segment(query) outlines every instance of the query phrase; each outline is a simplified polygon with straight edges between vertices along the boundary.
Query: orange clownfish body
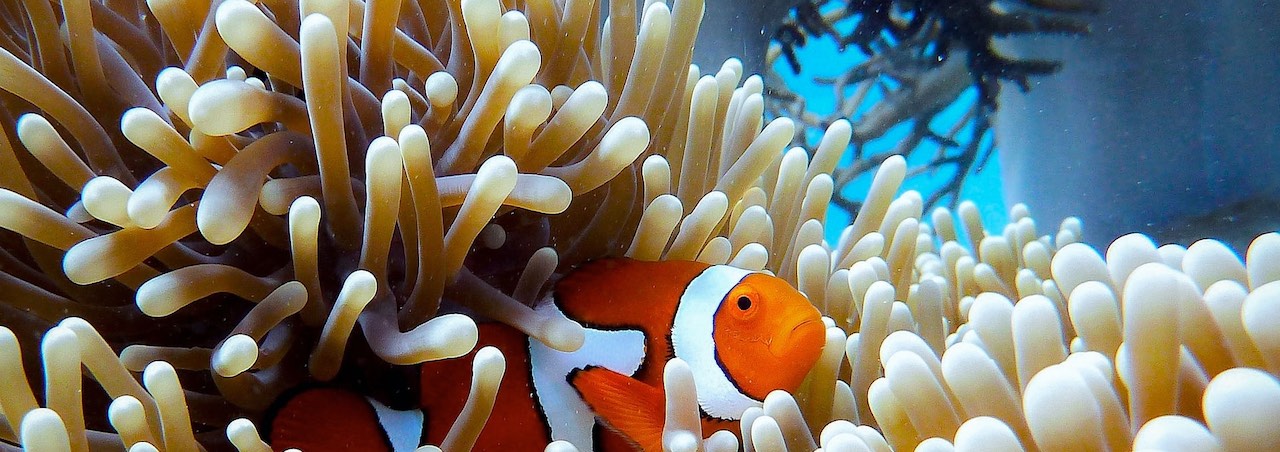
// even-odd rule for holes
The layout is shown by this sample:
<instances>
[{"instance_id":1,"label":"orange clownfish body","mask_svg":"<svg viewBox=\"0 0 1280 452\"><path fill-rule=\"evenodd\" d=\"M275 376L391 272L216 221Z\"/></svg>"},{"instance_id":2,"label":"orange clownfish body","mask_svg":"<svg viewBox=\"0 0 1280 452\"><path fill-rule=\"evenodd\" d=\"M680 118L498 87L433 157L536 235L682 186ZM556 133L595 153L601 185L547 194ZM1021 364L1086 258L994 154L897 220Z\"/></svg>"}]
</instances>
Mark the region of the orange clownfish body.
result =
<instances>
[{"instance_id":1,"label":"orange clownfish body","mask_svg":"<svg viewBox=\"0 0 1280 452\"><path fill-rule=\"evenodd\" d=\"M760 405L769 391L796 389L817 359L825 339L825 329L818 312L805 297L779 278L728 266L676 261L648 262L609 258L587 264L558 281L553 294L535 309L555 309L586 327L585 343L577 352L558 352L502 324L481 324L479 346L492 345L503 351L507 364L493 411L475 446L476 450L541 450L550 441L567 440L581 450L659 450L664 419L663 368L672 357L680 357L692 369L706 435L725 428L735 432L742 411ZM272 424L270 436L275 450L297 447L306 452L322 450L412 450L420 444L440 444L465 404L474 352L459 359L427 363L422 366L420 410L395 411L369 399L335 389L320 389L301 393L283 405ZM343 428L341 436L316 431L328 428ZM343 413L341 422L324 413ZM355 445L357 435L366 439Z\"/></svg>"}]
</instances>

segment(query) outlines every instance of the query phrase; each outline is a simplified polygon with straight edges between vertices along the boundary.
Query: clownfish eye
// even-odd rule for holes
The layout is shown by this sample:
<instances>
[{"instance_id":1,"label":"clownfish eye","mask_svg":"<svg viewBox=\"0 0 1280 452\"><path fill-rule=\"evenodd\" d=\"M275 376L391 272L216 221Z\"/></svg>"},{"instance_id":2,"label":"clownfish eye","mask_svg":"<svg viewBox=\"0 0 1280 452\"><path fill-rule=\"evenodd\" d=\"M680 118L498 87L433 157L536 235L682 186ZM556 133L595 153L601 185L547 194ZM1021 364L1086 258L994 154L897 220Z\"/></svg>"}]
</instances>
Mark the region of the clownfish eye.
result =
<instances>
[{"instance_id":1,"label":"clownfish eye","mask_svg":"<svg viewBox=\"0 0 1280 452\"><path fill-rule=\"evenodd\" d=\"M752 306L752 301L750 297L743 295L745 296L740 296L737 300L737 306L741 311L745 311L749 310Z\"/></svg>"}]
</instances>

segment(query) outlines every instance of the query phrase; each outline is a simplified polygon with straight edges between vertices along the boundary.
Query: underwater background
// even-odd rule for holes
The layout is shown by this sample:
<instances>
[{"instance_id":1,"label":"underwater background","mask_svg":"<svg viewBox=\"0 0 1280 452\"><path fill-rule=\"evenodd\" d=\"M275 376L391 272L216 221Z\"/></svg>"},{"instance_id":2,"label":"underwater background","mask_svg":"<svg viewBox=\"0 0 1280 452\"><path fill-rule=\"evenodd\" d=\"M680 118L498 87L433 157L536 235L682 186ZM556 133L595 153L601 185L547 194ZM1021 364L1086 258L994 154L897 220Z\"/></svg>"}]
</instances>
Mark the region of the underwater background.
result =
<instances>
[{"instance_id":1,"label":"underwater background","mask_svg":"<svg viewBox=\"0 0 1280 452\"><path fill-rule=\"evenodd\" d=\"M1037 218L1053 223L1074 215L1090 225L1085 239L1104 244L1130 231L1151 234L1164 243L1188 244L1199 238L1214 236L1242 250L1253 236L1280 228L1276 207L1280 186L1274 170L1280 162L1280 62L1256 52L1280 44L1277 2L1100 2L1088 18L1088 35L1039 34L996 39L996 48L1010 55L1063 62L1054 73L1031 79L1028 90L1003 90L994 117L995 128L982 139L995 141L993 157L970 169L959 198L975 201L987 225L1007 222L1007 207L1020 202L1036 207ZM795 49L795 59L804 63L798 73L781 57L769 68L786 86L805 99L806 108L822 117L837 107L831 80L867 60L867 54L840 42L863 20L856 15L832 22L834 33L812 37ZM943 167L909 179L904 187L932 194L955 175L955 167ZM933 119L940 129L961 120L978 89L970 88ZM883 153L896 147L912 125L904 122L864 147L867 154ZM827 16L856 2L812 2ZM844 186L852 196L866 191L869 173ZM855 121L877 101L873 93L850 118ZM844 224L848 211L834 209L829 225ZM927 154L917 151L909 160L914 166L927 164ZM827 240L836 241L839 231L831 228ZM955 206L954 195L942 205ZM793 10L788 22L799 17Z\"/></svg>"},{"instance_id":2,"label":"underwater background","mask_svg":"<svg viewBox=\"0 0 1280 452\"><path fill-rule=\"evenodd\" d=\"M815 78L832 78L848 70L866 58L854 49L841 52L835 38L810 40L805 46L796 50L797 60L808 62L799 73L794 73L780 58L771 68L787 86L806 99L806 106L820 115L832 114L836 105L830 84L815 84ZM985 224L1003 224L1007 222L1008 212L1002 193L1000 159L988 158L981 167L975 167L965 181L958 197L962 200L971 200L978 206ZM949 167L912 177L904 184L904 188L932 194L955 176L956 168ZM941 127L961 121L966 112L965 105L972 103L977 95L976 88L968 88L960 98L934 118ZM905 135L911 124L901 124L890 130L883 136L867 144L864 152L871 154L892 152ZM837 226L852 222L852 213L838 207L828 212L827 240L833 243L837 241L842 228ZM840 192L845 197L856 198L869 189L872 174L868 173L854 179ZM922 151L907 161L912 166L926 165L928 155ZM835 24L837 32L849 33L856 24L855 19ZM852 165L853 155L849 154L841 162L841 166ZM952 200L958 198L953 195L941 202L954 207ZM830 2L827 9L839 7L838 2ZM868 97L868 105L877 101L874 97ZM854 114L864 114L869 105ZM991 140L990 135L985 135L984 140Z\"/></svg>"}]
</instances>

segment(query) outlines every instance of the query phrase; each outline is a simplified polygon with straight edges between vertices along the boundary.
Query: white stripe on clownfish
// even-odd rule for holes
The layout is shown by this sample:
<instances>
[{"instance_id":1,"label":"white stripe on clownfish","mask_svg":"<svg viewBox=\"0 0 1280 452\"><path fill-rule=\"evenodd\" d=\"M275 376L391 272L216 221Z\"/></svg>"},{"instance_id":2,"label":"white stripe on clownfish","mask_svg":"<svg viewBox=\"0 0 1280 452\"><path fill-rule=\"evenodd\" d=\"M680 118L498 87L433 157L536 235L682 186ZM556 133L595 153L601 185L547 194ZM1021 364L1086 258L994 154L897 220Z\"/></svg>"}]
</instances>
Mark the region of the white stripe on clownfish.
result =
<instances>
[{"instance_id":1,"label":"white stripe on clownfish","mask_svg":"<svg viewBox=\"0 0 1280 452\"><path fill-rule=\"evenodd\" d=\"M374 410L380 425L387 436L394 452L412 452L418 448L421 441L424 422L424 413L419 409L407 410L395 410L370 397L365 397Z\"/></svg>"},{"instance_id":2,"label":"white stripe on clownfish","mask_svg":"<svg viewBox=\"0 0 1280 452\"><path fill-rule=\"evenodd\" d=\"M560 352L550 348L535 339L530 338L530 362L539 405L547 420L553 440L567 440L586 452L594 444L593 429L595 421L590 409L566 379L570 372L590 366L604 367L624 375L633 376L645 357L645 336L640 330L621 330L611 331L588 328L583 348L571 353ZM729 266L719 265L709 267L692 280L685 289L678 304L671 332L672 343L676 356L688 362L693 372L700 406L707 414L723 419L737 420L748 407L763 406L761 402L746 395L731 381L717 360L713 333L715 313L729 292L752 272ZM560 311L553 302L547 300L536 309Z\"/></svg>"},{"instance_id":3,"label":"white stripe on clownfish","mask_svg":"<svg viewBox=\"0 0 1280 452\"><path fill-rule=\"evenodd\" d=\"M643 331L626 329L614 331L586 328L583 346L576 351L567 353L552 349L536 339L529 338L529 355L533 384L539 406L551 431L552 440L565 440L575 445L580 451L589 452L594 444L595 415L567 380L567 376L574 370L594 366L606 368L631 377L639 368L645 357L645 337ZM560 311L549 298L538 307L539 311L551 310ZM563 313L556 311L555 316L563 317Z\"/></svg>"},{"instance_id":4,"label":"white stripe on clownfish","mask_svg":"<svg viewBox=\"0 0 1280 452\"><path fill-rule=\"evenodd\" d=\"M716 265L708 268L691 281L680 299L673 324L671 338L676 357L685 361L691 367L700 407L710 416L729 420L739 420L743 412L750 407L761 407L763 403L744 394L730 379L716 357L716 345L714 339L714 321L716 313L729 292L747 276L755 272L724 265Z\"/></svg>"}]
</instances>

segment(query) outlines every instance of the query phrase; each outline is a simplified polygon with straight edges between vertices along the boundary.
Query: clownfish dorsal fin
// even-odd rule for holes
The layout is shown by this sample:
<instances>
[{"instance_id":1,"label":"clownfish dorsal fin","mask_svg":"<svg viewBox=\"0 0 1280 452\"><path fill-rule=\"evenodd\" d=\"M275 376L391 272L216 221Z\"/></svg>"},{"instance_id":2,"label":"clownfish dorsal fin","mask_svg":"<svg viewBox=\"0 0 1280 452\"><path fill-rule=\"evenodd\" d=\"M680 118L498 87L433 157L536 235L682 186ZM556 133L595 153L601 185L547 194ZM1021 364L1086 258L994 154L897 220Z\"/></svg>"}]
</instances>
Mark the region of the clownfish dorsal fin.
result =
<instances>
[{"instance_id":1,"label":"clownfish dorsal fin","mask_svg":"<svg viewBox=\"0 0 1280 452\"><path fill-rule=\"evenodd\" d=\"M644 450L662 450L662 439L665 416L664 408L665 402L663 391L636 379L605 368L590 366L585 369L576 370L568 376L569 382L579 393L587 404L607 425L638 445Z\"/></svg>"}]
</instances>

